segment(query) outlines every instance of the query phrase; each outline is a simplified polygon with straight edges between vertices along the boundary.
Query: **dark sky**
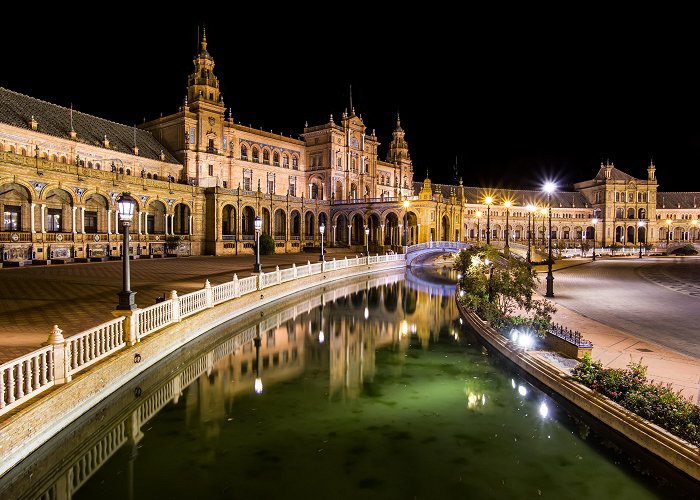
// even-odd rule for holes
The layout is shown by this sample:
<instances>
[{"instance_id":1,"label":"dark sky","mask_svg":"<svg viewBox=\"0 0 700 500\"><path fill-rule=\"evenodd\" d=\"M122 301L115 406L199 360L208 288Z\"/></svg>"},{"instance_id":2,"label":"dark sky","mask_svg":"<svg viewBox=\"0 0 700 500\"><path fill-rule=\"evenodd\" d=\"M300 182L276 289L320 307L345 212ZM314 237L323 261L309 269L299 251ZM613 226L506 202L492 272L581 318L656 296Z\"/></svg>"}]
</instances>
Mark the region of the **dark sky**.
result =
<instances>
[{"instance_id":1,"label":"dark sky","mask_svg":"<svg viewBox=\"0 0 700 500\"><path fill-rule=\"evenodd\" d=\"M126 3L118 9L94 13L95 23L72 22L72 13L65 9L25 17L26 22L6 16L0 36L5 61L0 68L0 85L29 95L131 125L176 111L182 101L197 46L198 23L206 22L209 51L213 55L227 106L233 108L234 120L297 137L305 124L325 123L332 112L337 122L348 103L351 83L355 108L369 129L377 128L383 158L399 110L419 181L428 169L434 182L453 182L455 157L466 185L539 188L545 179L556 178L563 188L596 175L601 160L609 158L620 169L644 179L650 158L654 158L661 191L700 190L699 78L695 76L700 44L689 12L561 12L521 7L519 11L471 11L461 15L436 6L412 14L399 4L390 16L348 5L347 11L322 20L302 20L297 14L308 14L311 7L297 3L294 11L238 10L226 13L212 6L210 15L168 14L168 19L136 17Z\"/></svg>"}]
</instances>

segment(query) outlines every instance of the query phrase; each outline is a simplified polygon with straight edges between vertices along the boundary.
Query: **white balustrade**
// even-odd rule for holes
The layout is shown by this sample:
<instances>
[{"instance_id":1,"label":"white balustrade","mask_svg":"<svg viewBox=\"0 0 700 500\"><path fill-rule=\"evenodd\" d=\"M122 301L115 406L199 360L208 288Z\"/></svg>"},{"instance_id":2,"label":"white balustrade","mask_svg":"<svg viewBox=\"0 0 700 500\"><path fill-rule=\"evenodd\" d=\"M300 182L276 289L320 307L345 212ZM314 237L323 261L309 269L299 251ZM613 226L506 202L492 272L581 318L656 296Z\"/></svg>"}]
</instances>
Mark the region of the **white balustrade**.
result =
<instances>
[{"instance_id":1,"label":"white balustrade","mask_svg":"<svg viewBox=\"0 0 700 500\"><path fill-rule=\"evenodd\" d=\"M68 373L73 374L77 373L94 363L104 358L113 352L125 346L123 330L123 323L124 317L120 317L108 322L70 337L65 341L68 352Z\"/></svg>"},{"instance_id":2,"label":"white balustrade","mask_svg":"<svg viewBox=\"0 0 700 500\"><path fill-rule=\"evenodd\" d=\"M215 305L216 304L235 298L236 288L235 282L231 281L216 286L212 288L213 301Z\"/></svg>"},{"instance_id":3,"label":"white balustrade","mask_svg":"<svg viewBox=\"0 0 700 500\"><path fill-rule=\"evenodd\" d=\"M240 296L257 290L257 276L249 276L251 277L244 278L239 280L239 290Z\"/></svg>"},{"instance_id":4,"label":"white balustrade","mask_svg":"<svg viewBox=\"0 0 700 500\"><path fill-rule=\"evenodd\" d=\"M136 316L137 334L137 341L149 334L169 324L172 320L172 300L168 300L133 312Z\"/></svg>"},{"instance_id":5,"label":"white balustrade","mask_svg":"<svg viewBox=\"0 0 700 500\"><path fill-rule=\"evenodd\" d=\"M26 400L35 396L54 385L53 360L53 346L49 345L14 360L0 365L0 415L22 403Z\"/></svg>"},{"instance_id":6,"label":"white balustrade","mask_svg":"<svg viewBox=\"0 0 700 500\"><path fill-rule=\"evenodd\" d=\"M288 268L280 271L281 278L281 282L284 282L289 281L294 279L294 269L292 268Z\"/></svg>"},{"instance_id":7,"label":"white balustrade","mask_svg":"<svg viewBox=\"0 0 700 500\"><path fill-rule=\"evenodd\" d=\"M180 314L182 318L201 311L207 308L206 299L206 290L201 290L180 296Z\"/></svg>"}]
</instances>

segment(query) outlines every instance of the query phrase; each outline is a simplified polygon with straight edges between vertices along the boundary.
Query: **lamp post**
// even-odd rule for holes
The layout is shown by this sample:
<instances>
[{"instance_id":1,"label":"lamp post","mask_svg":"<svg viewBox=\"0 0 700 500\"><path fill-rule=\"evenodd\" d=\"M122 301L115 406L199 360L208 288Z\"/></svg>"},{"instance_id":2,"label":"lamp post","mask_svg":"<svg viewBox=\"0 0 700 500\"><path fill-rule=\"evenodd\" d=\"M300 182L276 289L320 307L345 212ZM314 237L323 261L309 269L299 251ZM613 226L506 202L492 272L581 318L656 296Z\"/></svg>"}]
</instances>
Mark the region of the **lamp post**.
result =
<instances>
[{"instance_id":1,"label":"lamp post","mask_svg":"<svg viewBox=\"0 0 700 500\"><path fill-rule=\"evenodd\" d=\"M697 237L697 231L698 219L693 219L691 222L691 223L693 227L693 234L691 240L694 243L696 241Z\"/></svg>"},{"instance_id":2,"label":"lamp post","mask_svg":"<svg viewBox=\"0 0 700 500\"><path fill-rule=\"evenodd\" d=\"M670 243L670 232L672 221L671 219L666 219L667 228L666 247L668 252L668 247Z\"/></svg>"},{"instance_id":3,"label":"lamp post","mask_svg":"<svg viewBox=\"0 0 700 500\"><path fill-rule=\"evenodd\" d=\"M368 226L365 226L364 233L365 231L366 241L366 252L368 258L369 256L369 234L370 230Z\"/></svg>"},{"instance_id":4,"label":"lamp post","mask_svg":"<svg viewBox=\"0 0 700 500\"><path fill-rule=\"evenodd\" d=\"M511 206L511 200L505 200L504 205L506 209L506 221L505 236L504 255L508 257L510 251L509 246L509 210Z\"/></svg>"},{"instance_id":5,"label":"lamp post","mask_svg":"<svg viewBox=\"0 0 700 500\"><path fill-rule=\"evenodd\" d=\"M256 261L253 268L253 272L258 273L262 272L260 261L260 233L262 225L262 220L259 215L254 218L254 225L256 236Z\"/></svg>"},{"instance_id":6,"label":"lamp post","mask_svg":"<svg viewBox=\"0 0 700 500\"><path fill-rule=\"evenodd\" d=\"M555 185L551 182L545 183L544 189L547 194L548 206L548 217L549 221L548 226L549 230L548 241L548 271L546 279L546 292L545 296L550 298L554 297L553 287L552 258L552 217L551 194L555 189Z\"/></svg>"},{"instance_id":7,"label":"lamp post","mask_svg":"<svg viewBox=\"0 0 700 500\"><path fill-rule=\"evenodd\" d=\"M593 246L592 261L596 260L595 248L596 236L596 226L598 221L597 217L592 219L593 229Z\"/></svg>"},{"instance_id":8,"label":"lamp post","mask_svg":"<svg viewBox=\"0 0 700 500\"><path fill-rule=\"evenodd\" d=\"M487 235L486 233L487 241L487 245L490 245L490 207L493 202L493 197L489 196L486 196L484 201L487 206Z\"/></svg>"},{"instance_id":9,"label":"lamp post","mask_svg":"<svg viewBox=\"0 0 700 500\"><path fill-rule=\"evenodd\" d=\"M407 236L408 238L407 225L407 214L410 204L409 200L404 200L403 204L404 210L404 254L408 253L407 252L408 242Z\"/></svg>"},{"instance_id":10,"label":"lamp post","mask_svg":"<svg viewBox=\"0 0 700 500\"><path fill-rule=\"evenodd\" d=\"M480 211L476 211L475 216L476 214L477 222L477 243L479 246L481 237L480 234L480 219L482 216L482 212Z\"/></svg>"},{"instance_id":11,"label":"lamp post","mask_svg":"<svg viewBox=\"0 0 700 500\"><path fill-rule=\"evenodd\" d=\"M638 225L637 238L639 246L639 254L638 256L641 260L642 256L642 248L641 231L645 224L644 221L639 220L637 224Z\"/></svg>"},{"instance_id":12,"label":"lamp post","mask_svg":"<svg viewBox=\"0 0 700 500\"><path fill-rule=\"evenodd\" d=\"M528 204L526 208L528 212L528 227L527 231L528 235L527 263L530 264L531 262L531 255L532 237L531 222L533 218L533 214L536 208L533 204Z\"/></svg>"},{"instance_id":13,"label":"lamp post","mask_svg":"<svg viewBox=\"0 0 700 500\"><path fill-rule=\"evenodd\" d=\"M547 208L543 208L539 210L542 217L542 244L543 250L546 245L546 229L545 222L547 215Z\"/></svg>"},{"instance_id":14,"label":"lamp post","mask_svg":"<svg viewBox=\"0 0 700 500\"><path fill-rule=\"evenodd\" d=\"M135 292L130 291L130 275L129 252L129 226L133 216L136 203L128 192L123 192L117 200L119 215L124 228L123 235L122 255L123 265L123 284L122 291L118 293L119 301L116 310L133 310L137 308L134 300Z\"/></svg>"},{"instance_id":15,"label":"lamp post","mask_svg":"<svg viewBox=\"0 0 700 500\"><path fill-rule=\"evenodd\" d=\"M320 261L325 261L323 248L324 240L325 226L322 222L319 227L319 229L321 237L321 254L319 260Z\"/></svg>"}]
</instances>

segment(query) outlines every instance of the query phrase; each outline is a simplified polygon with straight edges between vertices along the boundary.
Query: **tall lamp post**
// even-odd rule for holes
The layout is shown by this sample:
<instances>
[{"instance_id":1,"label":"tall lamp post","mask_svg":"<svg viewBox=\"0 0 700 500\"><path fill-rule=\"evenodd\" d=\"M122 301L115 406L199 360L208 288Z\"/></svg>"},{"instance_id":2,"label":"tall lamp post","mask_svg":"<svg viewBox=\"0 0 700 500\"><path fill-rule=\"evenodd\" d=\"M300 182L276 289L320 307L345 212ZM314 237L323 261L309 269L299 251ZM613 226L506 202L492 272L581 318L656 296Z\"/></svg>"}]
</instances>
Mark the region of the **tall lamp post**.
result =
<instances>
[{"instance_id":1,"label":"tall lamp post","mask_svg":"<svg viewBox=\"0 0 700 500\"><path fill-rule=\"evenodd\" d=\"M527 231L528 235L527 263L530 264L531 262L531 258L532 236L531 223L533 218L533 214L536 208L533 204L528 204L526 208L528 212L528 227Z\"/></svg>"},{"instance_id":2,"label":"tall lamp post","mask_svg":"<svg viewBox=\"0 0 700 500\"><path fill-rule=\"evenodd\" d=\"M404 254L408 253L407 252L408 242L407 236L408 238L407 225L407 214L410 204L409 200L404 200L403 204L404 210Z\"/></svg>"},{"instance_id":3,"label":"tall lamp post","mask_svg":"<svg viewBox=\"0 0 700 500\"><path fill-rule=\"evenodd\" d=\"M596 228L598 221L597 217L592 219L593 229L593 235L592 233L593 239L592 237L593 242L593 246L592 261L596 260L595 248L596 238Z\"/></svg>"},{"instance_id":4,"label":"tall lamp post","mask_svg":"<svg viewBox=\"0 0 700 500\"><path fill-rule=\"evenodd\" d=\"M540 210L540 214L542 217L542 243L543 251L546 244L546 227L545 223L548 211L547 212L547 208L541 208ZM534 224L534 219L533 221L533 226Z\"/></svg>"},{"instance_id":5,"label":"tall lamp post","mask_svg":"<svg viewBox=\"0 0 700 500\"><path fill-rule=\"evenodd\" d=\"M487 241L487 245L490 245L490 207L493 202L494 201L492 196L486 196L484 201L487 206L487 235L486 233Z\"/></svg>"},{"instance_id":6,"label":"tall lamp post","mask_svg":"<svg viewBox=\"0 0 700 500\"><path fill-rule=\"evenodd\" d=\"M505 235L504 256L508 256L510 251L509 246L509 210L511 206L511 200L505 200L504 205L506 209L506 220Z\"/></svg>"},{"instance_id":7,"label":"tall lamp post","mask_svg":"<svg viewBox=\"0 0 700 500\"><path fill-rule=\"evenodd\" d=\"M365 230L364 230L366 238L366 252L368 258L369 256L369 234L370 230L368 226L365 226Z\"/></svg>"},{"instance_id":8,"label":"tall lamp post","mask_svg":"<svg viewBox=\"0 0 700 500\"><path fill-rule=\"evenodd\" d=\"M666 245L667 253L670 242L670 233L672 221L671 219L666 219L667 228Z\"/></svg>"},{"instance_id":9,"label":"tall lamp post","mask_svg":"<svg viewBox=\"0 0 700 500\"><path fill-rule=\"evenodd\" d=\"M134 198L132 198L128 192L123 192L117 200L119 215L124 228L123 235L122 255L123 265L123 286L122 291L118 293L119 301L116 310L133 310L137 308L134 300L135 292L130 291L130 275L129 252L129 226L133 216L136 203Z\"/></svg>"},{"instance_id":10,"label":"tall lamp post","mask_svg":"<svg viewBox=\"0 0 700 500\"><path fill-rule=\"evenodd\" d=\"M253 268L253 272L258 273L262 272L260 261L260 233L262 225L262 220L259 215L254 218L254 225L256 236L256 261Z\"/></svg>"},{"instance_id":11,"label":"tall lamp post","mask_svg":"<svg viewBox=\"0 0 700 500\"><path fill-rule=\"evenodd\" d=\"M482 212L480 211L476 211L475 216L476 214L477 222L477 244L480 245L481 238L480 231L480 220L482 216Z\"/></svg>"},{"instance_id":12,"label":"tall lamp post","mask_svg":"<svg viewBox=\"0 0 700 500\"><path fill-rule=\"evenodd\" d=\"M322 222L319 227L319 229L321 237L321 254L319 260L319 261L323 261L325 260L324 255L323 244L324 246L324 240L325 226Z\"/></svg>"},{"instance_id":13,"label":"tall lamp post","mask_svg":"<svg viewBox=\"0 0 700 500\"><path fill-rule=\"evenodd\" d=\"M643 229L645 224L644 221L639 220L637 224L638 225L637 238L639 246L639 254L638 256L641 260L642 256L642 242L641 235L642 227Z\"/></svg>"},{"instance_id":14,"label":"tall lamp post","mask_svg":"<svg viewBox=\"0 0 700 500\"><path fill-rule=\"evenodd\" d=\"M548 240L548 271L546 279L546 292L545 296L550 298L554 297L553 286L552 260L552 217L551 194L555 189L555 185L551 182L547 182L544 187L544 191L547 193L548 207L548 227L549 231Z\"/></svg>"}]
</instances>

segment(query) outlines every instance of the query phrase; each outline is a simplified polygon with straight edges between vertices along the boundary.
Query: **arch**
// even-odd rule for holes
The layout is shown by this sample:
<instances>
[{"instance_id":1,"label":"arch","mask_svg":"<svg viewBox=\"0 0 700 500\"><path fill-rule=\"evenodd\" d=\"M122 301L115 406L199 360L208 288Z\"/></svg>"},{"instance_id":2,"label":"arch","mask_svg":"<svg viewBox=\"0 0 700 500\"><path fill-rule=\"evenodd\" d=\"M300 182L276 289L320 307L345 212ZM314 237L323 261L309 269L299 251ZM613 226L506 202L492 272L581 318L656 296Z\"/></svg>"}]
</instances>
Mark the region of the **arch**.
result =
<instances>
[{"instance_id":1,"label":"arch","mask_svg":"<svg viewBox=\"0 0 700 500\"><path fill-rule=\"evenodd\" d=\"M240 148L240 159L246 161L248 160L248 147L244 144L242 144Z\"/></svg>"},{"instance_id":2,"label":"arch","mask_svg":"<svg viewBox=\"0 0 700 500\"><path fill-rule=\"evenodd\" d=\"M146 218L146 222L147 232L150 234L165 234L165 216L167 212L165 204L159 200L153 200L145 206Z\"/></svg>"},{"instance_id":3,"label":"arch","mask_svg":"<svg viewBox=\"0 0 700 500\"><path fill-rule=\"evenodd\" d=\"M98 161L95 165L95 169L100 170L101 170L101 165Z\"/></svg>"},{"instance_id":4,"label":"arch","mask_svg":"<svg viewBox=\"0 0 700 500\"><path fill-rule=\"evenodd\" d=\"M247 205L242 209L241 224L241 235L246 239L254 239L255 233L254 223L255 215L255 211L252 207Z\"/></svg>"},{"instance_id":5,"label":"arch","mask_svg":"<svg viewBox=\"0 0 700 500\"><path fill-rule=\"evenodd\" d=\"M127 168L126 171L126 175L131 175L131 169Z\"/></svg>"},{"instance_id":6,"label":"arch","mask_svg":"<svg viewBox=\"0 0 700 500\"><path fill-rule=\"evenodd\" d=\"M252 149L252 161L255 162L259 162L259 149L255 146L253 146Z\"/></svg>"},{"instance_id":7,"label":"arch","mask_svg":"<svg viewBox=\"0 0 700 500\"><path fill-rule=\"evenodd\" d=\"M300 239L301 233L301 213L297 210L292 210L290 217L290 236L294 239Z\"/></svg>"},{"instance_id":8,"label":"arch","mask_svg":"<svg viewBox=\"0 0 700 500\"><path fill-rule=\"evenodd\" d=\"M19 151L19 154L22 156L27 156L27 152L26 148L22 147L21 147Z\"/></svg>"},{"instance_id":9,"label":"arch","mask_svg":"<svg viewBox=\"0 0 700 500\"><path fill-rule=\"evenodd\" d=\"M278 208L274 213L274 238L282 240L286 239L286 213L284 209Z\"/></svg>"},{"instance_id":10,"label":"arch","mask_svg":"<svg viewBox=\"0 0 700 500\"><path fill-rule=\"evenodd\" d=\"M269 165L270 163L270 151L267 147L263 148L263 164Z\"/></svg>"},{"instance_id":11,"label":"arch","mask_svg":"<svg viewBox=\"0 0 700 500\"><path fill-rule=\"evenodd\" d=\"M384 240L384 245L396 246L400 245L401 239L399 228L399 220L398 216L395 212L391 212L387 214L385 221Z\"/></svg>"},{"instance_id":12,"label":"arch","mask_svg":"<svg viewBox=\"0 0 700 500\"><path fill-rule=\"evenodd\" d=\"M3 219L0 231L30 231L32 192L27 186L14 182L10 182L0 184L0 204L3 210Z\"/></svg>"},{"instance_id":13,"label":"arch","mask_svg":"<svg viewBox=\"0 0 700 500\"><path fill-rule=\"evenodd\" d=\"M321 224L322 224L327 227L328 225L327 216L325 212L321 212L320 214L319 212L318 218L319 228Z\"/></svg>"},{"instance_id":14,"label":"arch","mask_svg":"<svg viewBox=\"0 0 700 500\"><path fill-rule=\"evenodd\" d=\"M345 214L341 213L335 217L334 225L335 227L335 235L334 239L337 244L348 245L348 231L347 233L348 220Z\"/></svg>"},{"instance_id":15,"label":"arch","mask_svg":"<svg viewBox=\"0 0 700 500\"><path fill-rule=\"evenodd\" d=\"M279 167L280 165L280 157L279 152L275 151L273 154L273 165Z\"/></svg>"},{"instance_id":16,"label":"arch","mask_svg":"<svg viewBox=\"0 0 700 500\"><path fill-rule=\"evenodd\" d=\"M57 161L57 157L56 154L51 154L49 157L49 161L55 162Z\"/></svg>"},{"instance_id":17,"label":"arch","mask_svg":"<svg viewBox=\"0 0 700 500\"><path fill-rule=\"evenodd\" d=\"M282 157L282 164L283 168L289 168L289 157L285 152Z\"/></svg>"},{"instance_id":18,"label":"arch","mask_svg":"<svg viewBox=\"0 0 700 500\"><path fill-rule=\"evenodd\" d=\"M191 213L190 208L187 204L183 203L179 203L175 205L173 212L174 213L173 224L172 230L173 234L181 235L185 235L190 234L190 230L189 218Z\"/></svg>"},{"instance_id":19,"label":"arch","mask_svg":"<svg viewBox=\"0 0 700 500\"><path fill-rule=\"evenodd\" d=\"M365 239L364 228L365 224L362 215L356 213L352 216L351 223L351 232L350 239L352 245L360 245L364 246L364 237Z\"/></svg>"},{"instance_id":20,"label":"arch","mask_svg":"<svg viewBox=\"0 0 700 500\"><path fill-rule=\"evenodd\" d=\"M646 219L646 209L644 208L639 208L638 211L638 219Z\"/></svg>"},{"instance_id":21,"label":"arch","mask_svg":"<svg viewBox=\"0 0 700 500\"><path fill-rule=\"evenodd\" d=\"M439 240L443 241L447 241L451 240L450 235L450 222L449 218L444 214L441 220L440 233Z\"/></svg>"},{"instance_id":22,"label":"arch","mask_svg":"<svg viewBox=\"0 0 700 500\"><path fill-rule=\"evenodd\" d=\"M343 192L343 185L342 181L338 180L337 180L335 184L335 187L334 196L336 200L342 200L344 199Z\"/></svg>"},{"instance_id":23,"label":"arch","mask_svg":"<svg viewBox=\"0 0 700 500\"><path fill-rule=\"evenodd\" d=\"M629 226L627 227L626 236L626 243L635 243L635 226Z\"/></svg>"},{"instance_id":24,"label":"arch","mask_svg":"<svg viewBox=\"0 0 700 500\"><path fill-rule=\"evenodd\" d=\"M299 159L297 155L296 154L292 156L292 169L297 170L298 170L299 166Z\"/></svg>"},{"instance_id":25,"label":"arch","mask_svg":"<svg viewBox=\"0 0 700 500\"><path fill-rule=\"evenodd\" d=\"M615 242L618 243L622 244L624 241L624 228L621 226L617 226L615 229Z\"/></svg>"},{"instance_id":26,"label":"arch","mask_svg":"<svg viewBox=\"0 0 700 500\"><path fill-rule=\"evenodd\" d=\"M635 217L635 212L634 208L630 207L627 211L627 218L632 219Z\"/></svg>"},{"instance_id":27,"label":"arch","mask_svg":"<svg viewBox=\"0 0 700 500\"><path fill-rule=\"evenodd\" d=\"M149 173L145 176L149 179L152 179L152 175L153 174Z\"/></svg>"},{"instance_id":28,"label":"arch","mask_svg":"<svg viewBox=\"0 0 700 500\"><path fill-rule=\"evenodd\" d=\"M65 155L61 155L60 159L59 160L60 163L65 164L67 163L67 159Z\"/></svg>"},{"instance_id":29,"label":"arch","mask_svg":"<svg viewBox=\"0 0 700 500\"><path fill-rule=\"evenodd\" d=\"M270 211L267 207L263 207L261 211L262 226L261 227L261 234L266 234L271 235L271 215Z\"/></svg>"},{"instance_id":30,"label":"arch","mask_svg":"<svg viewBox=\"0 0 700 500\"><path fill-rule=\"evenodd\" d=\"M357 199L357 186L355 183L351 183L349 192L348 193L348 198L349 200L353 200Z\"/></svg>"},{"instance_id":31,"label":"arch","mask_svg":"<svg viewBox=\"0 0 700 500\"><path fill-rule=\"evenodd\" d=\"M59 232L66 232L76 229L78 225L78 221L73 218L72 208L76 203L73 193L61 188L56 187L47 189L44 194L45 208L46 231L54 233ZM74 222L76 227L71 227Z\"/></svg>"},{"instance_id":32,"label":"arch","mask_svg":"<svg viewBox=\"0 0 700 500\"><path fill-rule=\"evenodd\" d=\"M381 235L380 218L378 214L374 212L369 214L367 221L367 226L370 230L369 235L369 245L371 251L378 252L379 250L378 246L381 244Z\"/></svg>"},{"instance_id":33,"label":"arch","mask_svg":"<svg viewBox=\"0 0 700 500\"><path fill-rule=\"evenodd\" d=\"M637 229L637 242L642 244L646 243L646 227L644 226L639 226Z\"/></svg>"},{"instance_id":34,"label":"arch","mask_svg":"<svg viewBox=\"0 0 700 500\"><path fill-rule=\"evenodd\" d=\"M153 173L155 174L153 174L153 179L156 180L158 180L158 174Z\"/></svg>"},{"instance_id":35,"label":"arch","mask_svg":"<svg viewBox=\"0 0 700 500\"><path fill-rule=\"evenodd\" d=\"M230 204L226 204L222 210L222 233L223 239L235 239L236 232L237 228L236 209L234 205Z\"/></svg>"},{"instance_id":36,"label":"arch","mask_svg":"<svg viewBox=\"0 0 700 500\"><path fill-rule=\"evenodd\" d=\"M315 224L315 214L311 211L306 211L304 218L304 238L308 240L314 240Z\"/></svg>"},{"instance_id":37,"label":"arch","mask_svg":"<svg viewBox=\"0 0 700 500\"><path fill-rule=\"evenodd\" d=\"M84 232L89 234L102 233L106 233L107 221L109 215L108 211L111 205L111 200L101 194L94 193L86 193L83 197L85 210L84 223Z\"/></svg>"}]
</instances>

